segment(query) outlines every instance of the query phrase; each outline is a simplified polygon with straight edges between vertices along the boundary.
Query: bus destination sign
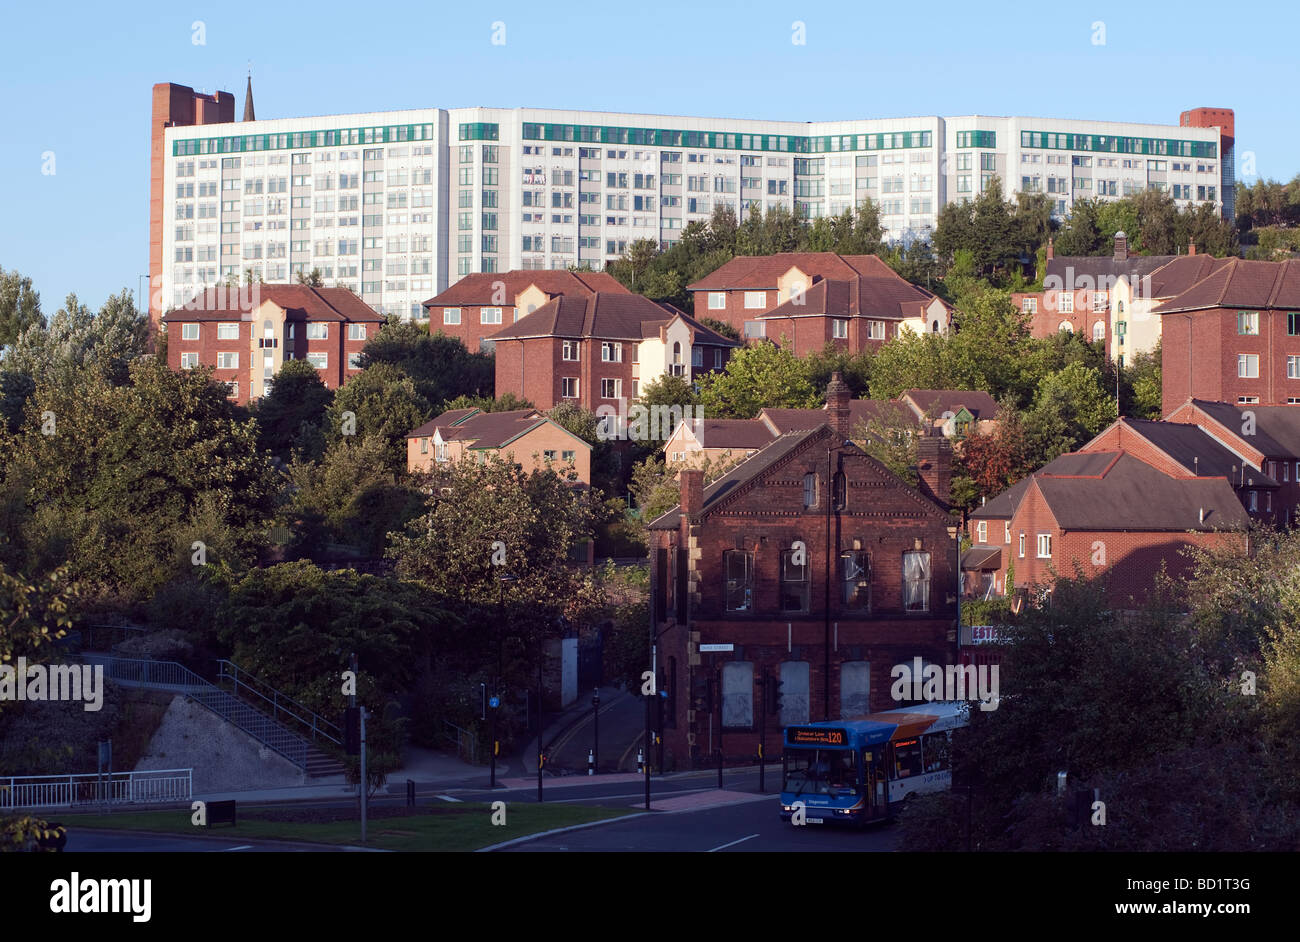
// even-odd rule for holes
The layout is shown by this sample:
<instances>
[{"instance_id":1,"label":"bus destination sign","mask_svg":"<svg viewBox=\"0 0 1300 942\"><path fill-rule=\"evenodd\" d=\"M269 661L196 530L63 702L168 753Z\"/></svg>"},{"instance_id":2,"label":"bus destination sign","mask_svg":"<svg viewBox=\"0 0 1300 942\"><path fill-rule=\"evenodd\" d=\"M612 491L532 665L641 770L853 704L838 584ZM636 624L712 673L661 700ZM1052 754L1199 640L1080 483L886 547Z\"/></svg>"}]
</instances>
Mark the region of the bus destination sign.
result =
<instances>
[{"instance_id":1,"label":"bus destination sign","mask_svg":"<svg viewBox=\"0 0 1300 942\"><path fill-rule=\"evenodd\" d=\"M817 745L844 746L848 743L845 729L810 727L788 727L787 732L787 743L794 745Z\"/></svg>"}]
</instances>

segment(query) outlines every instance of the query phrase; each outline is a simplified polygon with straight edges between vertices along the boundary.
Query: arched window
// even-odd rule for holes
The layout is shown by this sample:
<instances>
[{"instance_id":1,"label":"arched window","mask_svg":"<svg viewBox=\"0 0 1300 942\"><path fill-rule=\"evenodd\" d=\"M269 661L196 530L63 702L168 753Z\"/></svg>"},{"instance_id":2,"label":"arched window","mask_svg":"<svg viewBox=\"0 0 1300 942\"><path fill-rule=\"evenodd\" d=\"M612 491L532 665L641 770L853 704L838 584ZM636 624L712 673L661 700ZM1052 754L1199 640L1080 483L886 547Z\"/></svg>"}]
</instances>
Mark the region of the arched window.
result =
<instances>
[{"instance_id":1,"label":"arched window","mask_svg":"<svg viewBox=\"0 0 1300 942\"><path fill-rule=\"evenodd\" d=\"M1124 302L1121 300L1117 302L1118 305L1117 309L1117 313L1121 315L1124 314Z\"/></svg>"},{"instance_id":2,"label":"arched window","mask_svg":"<svg viewBox=\"0 0 1300 942\"><path fill-rule=\"evenodd\" d=\"M939 322L937 319L932 322L932 332L936 333L939 332L940 326Z\"/></svg>"},{"instance_id":3,"label":"arched window","mask_svg":"<svg viewBox=\"0 0 1300 942\"><path fill-rule=\"evenodd\" d=\"M672 361L673 364L677 365L682 363L682 348L680 342L674 342L673 346Z\"/></svg>"},{"instance_id":4,"label":"arched window","mask_svg":"<svg viewBox=\"0 0 1300 942\"><path fill-rule=\"evenodd\" d=\"M1099 342L1105 340L1106 326L1104 321L1098 320L1093 327L1093 340Z\"/></svg>"},{"instance_id":5,"label":"arched window","mask_svg":"<svg viewBox=\"0 0 1300 942\"><path fill-rule=\"evenodd\" d=\"M1073 325L1068 321L1062 321L1059 326L1059 330L1069 333L1073 333Z\"/></svg>"}]
</instances>

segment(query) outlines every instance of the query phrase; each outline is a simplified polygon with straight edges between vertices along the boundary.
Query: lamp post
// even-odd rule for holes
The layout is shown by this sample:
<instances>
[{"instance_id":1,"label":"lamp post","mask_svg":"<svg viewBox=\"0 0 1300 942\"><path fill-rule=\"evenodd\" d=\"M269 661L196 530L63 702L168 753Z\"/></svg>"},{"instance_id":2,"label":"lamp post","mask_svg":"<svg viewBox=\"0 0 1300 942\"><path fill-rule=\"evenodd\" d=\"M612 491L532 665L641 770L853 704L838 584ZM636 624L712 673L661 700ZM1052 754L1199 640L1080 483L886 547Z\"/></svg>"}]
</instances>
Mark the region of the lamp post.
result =
<instances>
[{"instance_id":1,"label":"lamp post","mask_svg":"<svg viewBox=\"0 0 1300 942\"><path fill-rule=\"evenodd\" d=\"M516 580L513 575L503 573L497 577L499 589L498 598L498 619L496 628L498 655L496 677L493 694L489 700L488 707L491 711L491 731L490 788L496 788L496 760L499 747L497 725L502 683L503 663L504 613L504 592L506 584Z\"/></svg>"},{"instance_id":2,"label":"lamp post","mask_svg":"<svg viewBox=\"0 0 1300 942\"><path fill-rule=\"evenodd\" d=\"M600 701L598 688L596 688L593 694L592 702L593 710L593 722L594 726L593 735L593 763L594 769L598 774L599 766L599 705Z\"/></svg>"}]
</instances>

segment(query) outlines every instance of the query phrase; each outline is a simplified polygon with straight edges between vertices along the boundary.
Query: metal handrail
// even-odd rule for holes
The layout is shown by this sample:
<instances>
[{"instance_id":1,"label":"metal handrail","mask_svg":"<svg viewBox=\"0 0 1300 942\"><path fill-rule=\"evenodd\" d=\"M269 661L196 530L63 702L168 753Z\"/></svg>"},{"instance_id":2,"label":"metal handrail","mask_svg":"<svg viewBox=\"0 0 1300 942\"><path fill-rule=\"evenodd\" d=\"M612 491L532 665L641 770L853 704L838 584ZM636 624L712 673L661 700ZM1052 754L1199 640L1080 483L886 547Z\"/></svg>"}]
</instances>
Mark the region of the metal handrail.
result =
<instances>
[{"instance_id":1,"label":"metal handrail","mask_svg":"<svg viewBox=\"0 0 1300 942\"><path fill-rule=\"evenodd\" d=\"M237 690L242 689L272 706L277 722L281 712L294 720L305 730L309 730L314 741L318 736L340 746L343 741L342 731L338 725L326 719L296 700L284 694L267 682L256 677L227 659L218 659L219 671L218 682L230 680ZM259 686L272 693L269 697L258 688ZM298 708L305 716L295 712L290 706Z\"/></svg>"},{"instance_id":2,"label":"metal handrail","mask_svg":"<svg viewBox=\"0 0 1300 942\"><path fill-rule=\"evenodd\" d=\"M35 808L81 805L163 802L189 802L192 795L192 768L126 772L55 775L20 775L0 778L0 808Z\"/></svg>"},{"instance_id":3,"label":"metal handrail","mask_svg":"<svg viewBox=\"0 0 1300 942\"><path fill-rule=\"evenodd\" d=\"M477 764L477 757L478 743L477 738L467 730L460 727L444 718L443 724L455 732L443 734L456 742L458 756L473 764ZM464 755L468 751L468 756Z\"/></svg>"}]
</instances>

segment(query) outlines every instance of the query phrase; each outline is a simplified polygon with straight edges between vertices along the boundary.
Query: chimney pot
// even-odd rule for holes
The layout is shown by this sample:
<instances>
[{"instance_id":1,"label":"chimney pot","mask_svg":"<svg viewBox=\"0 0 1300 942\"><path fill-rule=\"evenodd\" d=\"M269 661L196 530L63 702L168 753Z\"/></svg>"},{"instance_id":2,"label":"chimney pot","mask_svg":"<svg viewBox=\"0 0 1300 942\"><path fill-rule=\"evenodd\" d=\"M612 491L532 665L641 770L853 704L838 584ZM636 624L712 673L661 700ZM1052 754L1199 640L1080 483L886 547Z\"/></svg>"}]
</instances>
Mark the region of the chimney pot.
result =
<instances>
[{"instance_id":1,"label":"chimney pot","mask_svg":"<svg viewBox=\"0 0 1300 942\"><path fill-rule=\"evenodd\" d=\"M1114 248L1113 259L1116 261L1126 261L1129 257L1126 234L1121 230L1116 233L1114 239Z\"/></svg>"},{"instance_id":2,"label":"chimney pot","mask_svg":"<svg viewBox=\"0 0 1300 942\"><path fill-rule=\"evenodd\" d=\"M1191 256L1196 256L1196 244L1194 239L1189 240L1188 255Z\"/></svg>"},{"instance_id":3,"label":"chimney pot","mask_svg":"<svg viewBox=\"0 0 1300 942\"><path fill-rule=\"evenodd\" d=\"M849 406L850 390L847 384L843 381L841 373L837 371L832 374L831 380L827 388L826 401L827 420L841 442L849 439L850 411Z\"/></svg>"},{"instance_id":4,"label":"chimney pot","mask_svg":"<svg viewBox=\"0 0 1300 942\"><path fill-rule=\"evenodd\" d=\"M950 442L944 436L923 434L917 438L917 466L920 490L946 510L949 506L953 449Z\"/></svg>"}]
</instances>

